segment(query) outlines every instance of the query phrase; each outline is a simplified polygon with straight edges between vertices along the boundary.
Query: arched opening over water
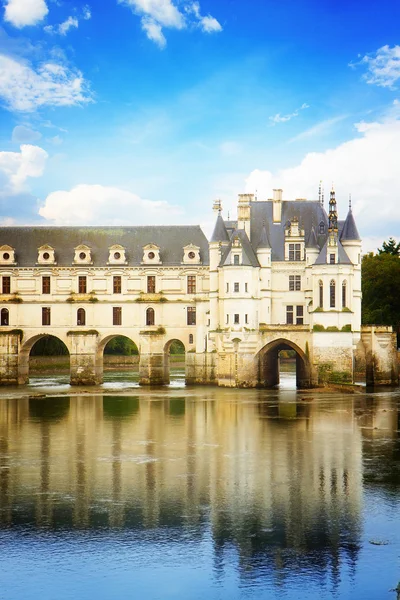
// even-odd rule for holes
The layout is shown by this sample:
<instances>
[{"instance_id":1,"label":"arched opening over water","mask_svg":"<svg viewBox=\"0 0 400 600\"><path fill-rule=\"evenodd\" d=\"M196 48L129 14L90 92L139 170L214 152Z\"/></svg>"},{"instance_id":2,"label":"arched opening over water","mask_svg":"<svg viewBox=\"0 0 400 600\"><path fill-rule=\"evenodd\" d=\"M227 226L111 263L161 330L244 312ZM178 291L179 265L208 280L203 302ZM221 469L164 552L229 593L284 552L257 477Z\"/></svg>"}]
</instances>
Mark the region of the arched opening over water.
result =
<instances>
[{"instance_id":1,"label":"arched opening over water","mask_svg":"<svg viewBox=\"0 0 400 600\"><path fill-rule=\"evenodd\" d=\"M99 345L99 352L103 361L103 378L105 382L110 381L114 381L117 379L131 378L132 376L136 379L138 377L139 365L139 349L135 342L129 337L122 335L110 335L103 339Z\"/></svg>"},{"instance_id":2,"label":"arched opening over water","mask_svg":"<svg viewBox=\"0 0 400 600\"><path fill-rule=\"evenodd\" d=\"M309 359L299 346L289 340L283 339L279 339L271 342L262 348L257 355L259 368L259 383L261 387L271 388L279 385L282 380L290 387L290 377L286 377L287 369L281 368L281 359L280 355L287 357L293 356L293 350L295 353L295 375L293 370L293 374L292 379L293 383L292 387L307 388L311 386L311 372ZM282 351L286 351L284 355Z\"/></svg>"},{"instance_id":3,"label":"arched opening over water","mask_svg":"<svg viewBox=\"0 0 400 600\"><path fill-rule=\"evenodd\" d=\"M177 339L172 339L167 342L164 347L164 377L165 383L170 383L171 377L172 373L174 380L184 379L185 375L186 357L186 352L185 347L182 341Z\"/></svg>"},{"instance_id":4,"label":"arched opening over water","mask_svg":"<svg viewBox=\"0 0 400 600\"><path fill-rule=\"evenodd\" d=\"M28 383L32 377L45 380L44 384L48 383L48 380L56 377L65 377L68 381L70 370L70 356L68 348L64 341L54 335L40 334L28 340L24 344L21 349L19 370L22 383Z\"/></svg>"}]
</instances>

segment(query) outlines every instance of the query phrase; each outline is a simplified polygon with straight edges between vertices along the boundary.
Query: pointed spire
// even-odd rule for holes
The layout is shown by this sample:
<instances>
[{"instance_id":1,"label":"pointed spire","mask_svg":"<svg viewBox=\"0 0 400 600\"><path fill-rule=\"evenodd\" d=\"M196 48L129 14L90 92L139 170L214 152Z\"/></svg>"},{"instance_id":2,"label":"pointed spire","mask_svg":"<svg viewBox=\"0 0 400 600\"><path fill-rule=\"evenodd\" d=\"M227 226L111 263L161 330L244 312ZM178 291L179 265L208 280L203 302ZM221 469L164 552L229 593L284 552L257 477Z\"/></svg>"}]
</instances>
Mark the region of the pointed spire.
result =
<instances>
[{"instance_id":1,"label":"pointed spire","mask_svg":"<svg viewBox=\"0 0 400 600\"><path fill-rule=\"evenodd\" d=\"M223 219L220 211L219 210L215 226L210 242L222 242L229 241L229 236Z\"/></svg>"},{"instance_id":2,"label":"pointed spire","mask_svg":"<svg viewBox=\"0 0 400 600\"><path fill-rule=\"evenodd\" d=\"M358 232L354 217L352 212L351 203L351 197L350 195L349 210L341 233L340 240L343 241L350 240L357 241L361 239Z\"/></svg>"},{"instance_id":3,"label":"pointed spire","mask_svg":"<svg viewBox=\"0 0 400 600\"><path fill-rule=\"evenodd\" d=\"M352 205L351 192L349 195L349 210L353 209L352 208Z\"/></svg>"},{"instance_id":4,"label":"pointed spire","mask_svg":"<svg viewBox=\"0 0 400 600\"><path fill-rule=\"evenodd\" d=\"M264 221L260 239L258 244L257 249L264 248L271 248L266 227Z\"/></svg>"},{"instance_id":5,"label":"pointed spire","mask_svg":"<svg viewBox=\"0 0 400 600\"><path fill-rule=\"evenodd\" d=\"M306 245L307 248L319 248L318 241L317 243L317 238L314 227L312 227L308 241Z\"/></svg>"}]
</instances>

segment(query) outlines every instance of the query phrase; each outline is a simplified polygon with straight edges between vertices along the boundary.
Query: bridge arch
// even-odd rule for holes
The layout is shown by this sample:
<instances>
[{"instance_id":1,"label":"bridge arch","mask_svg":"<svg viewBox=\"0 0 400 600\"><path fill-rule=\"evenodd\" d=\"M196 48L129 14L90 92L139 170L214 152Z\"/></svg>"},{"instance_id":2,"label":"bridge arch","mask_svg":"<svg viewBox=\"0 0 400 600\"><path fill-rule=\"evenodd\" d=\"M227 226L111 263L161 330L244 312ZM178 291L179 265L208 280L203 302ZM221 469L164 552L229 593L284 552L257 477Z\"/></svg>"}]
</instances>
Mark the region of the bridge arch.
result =
<instances>
[{"instance_id":1,"label":"bridge arch","mask_svg":"<svg viewBox=\"0 0 400 600\"><path fill-rule=\"evenodd\" d=\"M182 362L184 362L186 368L186 348L184 343L180 339L176 338L172 338L165 343L163 351L164 355L164 381L166 384L170 383L170 378L171 358L171 348L176 347L176 349L180 348L184 352L174 354L174 356L182 356Z\"/></svg>"},{"instance_id":2,"label":"bridge arch","mask_svg":"<svg viewBox=\"0 0 400 600\"><path fill-rule=\"evenodd\" d=\"M68 338L62 335L54 335L53 333L41 332L41 333L33 336L25 340L21 345L19 355L18 382L21 384L25 384L29 382L29 364L31 352L38 341L42 340L45 338L52 338L57 340L63 344L68 352L69 357L70 356L71 350L69 340Z\"/></svg>"},{"instance_id":3,"label":"bridge arch","mask_svg":"<svg viewBox=\"0 0 400 600\"><path fill-rule=\"evenodd\" d=\"M289 339L279 338L268 343L261 348L256 356L258 371L258 383L260 387L265 387L269 388L274 387L279 384L279 352L282 350L294 350L296 353L296 386L300 388L307 388L311 387L311 366L310 361L306 353L295 343Z\"/></svg>"}]
</instances>

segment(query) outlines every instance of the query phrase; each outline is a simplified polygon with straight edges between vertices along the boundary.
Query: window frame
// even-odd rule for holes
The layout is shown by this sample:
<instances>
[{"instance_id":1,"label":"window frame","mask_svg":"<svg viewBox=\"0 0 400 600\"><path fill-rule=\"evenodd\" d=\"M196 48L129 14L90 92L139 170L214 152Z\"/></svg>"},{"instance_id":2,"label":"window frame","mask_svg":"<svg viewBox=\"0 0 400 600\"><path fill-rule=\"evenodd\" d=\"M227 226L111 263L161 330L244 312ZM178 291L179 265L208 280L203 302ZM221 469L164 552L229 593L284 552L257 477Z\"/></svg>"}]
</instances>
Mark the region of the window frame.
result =
<instances>
[{"instance_id":1,"label":"window frame","mask_svg":"<svg viewBox=\"0 0 400 600\"><path fill-rule=\"evenodd\" d=\"M196 307L187 307L187 325L190 326L196 325Z\"/></svg>"},{"instance_id":2,"label":"window frame","mask_svg":"<svg viewBox=\"0 0 400 600\"><path fill-rule=\"evenodd\" d=\"M51 294L51 277L49 276L42 276L42 294Z\"/></svg>"},{"instance_id":3,"label":"window frame","mask_svg":"<svg viewBox=\"0 0 400 600\"><path fill-rule=\"evenodd\" d=\"M289 275L289 291L301 291L301 275Z\"/></svg>"},{"instance_id":4,"label":"window frame","mask_svg":"<svg viewBox=\"0 0 400 600\"><path fill-rule=\"evenodd\" d=\"M195 294L196 292L196 275L187 275L187 293L190 294Z\"/></svg>"},{"instance_id":5,"label":"window frame","mask_svg":"<svg viewBox=\"0 0 400 600\"><path fill-rule=\"evenodd\" d=\"M155 311L153 307L148 307L146 310L146 326L154 326L155 324Z\"/></svg>"},{"instance_id":6,"label":"window frame","mask_svg":"<svg viewBox=\"0 0 400 600\"><path fill-rule=\"evenodd\" d=\"M87 276L85 275L79 275L78 278L78 293L81 294L86 294L87 292Z\"/></svg>"},{"instance_id":7,"label":"window frame","mask_svg":"<svg viewBox=\"0 0 400 600\"><path fill-rule=\"evenodd\" d=\"M121 294L122 292L122 277L119 275L114 275L113 278L113 294Z\"/></svg>"},{"instance_id":8,"label":"window frame","mask_svg":"<svg viewBox=\"0 0 400 600\"><path fill-rule=\"evenodd\" d=\"M156 276L154 275L148 275L147 278L147 293L150 293L155 294L156 292Z\"/></svg>"},{"instance_id":9,"label":"window frame","mask_svg":"<svg viewBox=\"0 0 400 600\"><path fill-rule=\"evenodd\" d=\"M234 293L240 293L240 282L234 282Z\"/></svg>"},{"instance_id":10,"label":"window frame","mask_svg":"<svg viewBox=\"0 0 400 600\"><path fill-rule=\"evenodd\" d=\"M287 305L286 308L286 324L289 325L293 325L294 323L294 305Z\"/></svg>"},{"instance_id":11,"label":"window frame","mask_svg":"<svg viewBox=\"0 0 400 600\"><path fill-rule=\"evenodd\" d=\"M42 307L42 326L51 326L51 308L49 307Z\"/></svg>"},{"instance_id":12,"label":"window frame","mask_svg":"<svg viewBox=\"0 0 400 600\"><path fill-rule=\"evenodd\" d=\"M112 307L113 326L121 326L122 324L122 308L120 307Z\"/></svg>"},{"instance_id":13,"label":"window frame","mask_svg":"<svg viewBox=\"0 0 400 600\"><path fill-rule=\"evenodd\" d=\"M11 276L3 276L2 279L2 294L11 294Z\"/></svg>"},{"instance_id":14,"label":"window frame","mask_svg":"<svg viewBox=\"0 0 400 600\"><path fill-rule=\"evenodd\" d=\"M336 282L333 280L331 280L330 283L330 308L335 308L336 306Z\"/></svg>"},{"instance_id":15,"label":"window frame","mask_svg":"<svg viewBox=\"0 0 400 600\"><path fill-rule=\"evenodd\" d=\"M298 243L292 242L288 244L289 248L288 249L288 260L292 262L296 262L301 261L301 243Z\"/></svg>"},{"instance_id":16,"label":"window frame","mask_svg":"<svg viewBox=\"0 0 400 600\"><path fill-rule=\"evenodd\" d=\"M84 308L80 307L77 311L77 326L85 326L86 324L86 312ZM83 319L82 317L83 314Z\"/></svg>"},{"instance_id":17,"label":"window frame","mask_svg":"<svg viewBox=\"0 0 400 600\"><path fill-rule=\"evenodd\" d=\"M0 326L9 326L9 311L7 308L3 307L0 312Z\"/></svg>"}]
</instances>

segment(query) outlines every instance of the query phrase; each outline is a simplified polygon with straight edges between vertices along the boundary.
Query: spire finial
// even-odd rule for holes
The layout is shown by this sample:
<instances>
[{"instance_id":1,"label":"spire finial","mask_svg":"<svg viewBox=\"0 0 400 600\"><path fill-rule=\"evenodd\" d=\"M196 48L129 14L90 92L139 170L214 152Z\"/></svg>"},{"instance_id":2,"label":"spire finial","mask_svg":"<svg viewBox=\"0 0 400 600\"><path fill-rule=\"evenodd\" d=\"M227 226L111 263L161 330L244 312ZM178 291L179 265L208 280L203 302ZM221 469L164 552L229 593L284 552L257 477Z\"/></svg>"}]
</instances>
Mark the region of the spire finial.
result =
<instances>
[{"instance_id":1,"label":"spire finial","mask_svg":"<svg viewBox=\"0 0 400 600\"><path fill-rule=\"evenodd\" d=\"M352 208L352 203L351 192L349 195L349 210L353 209Z\"/></svg>"},{"instance_id":2,"label":"spire finial","mask_svg":"<svg viewBox=\"0 0 400 600\"><path fill-rule=\"evenodd\" d=\"M319 185L318 196L319 204L322 204L322 180L320 180Z\"/></svg>"}]
</instances>

